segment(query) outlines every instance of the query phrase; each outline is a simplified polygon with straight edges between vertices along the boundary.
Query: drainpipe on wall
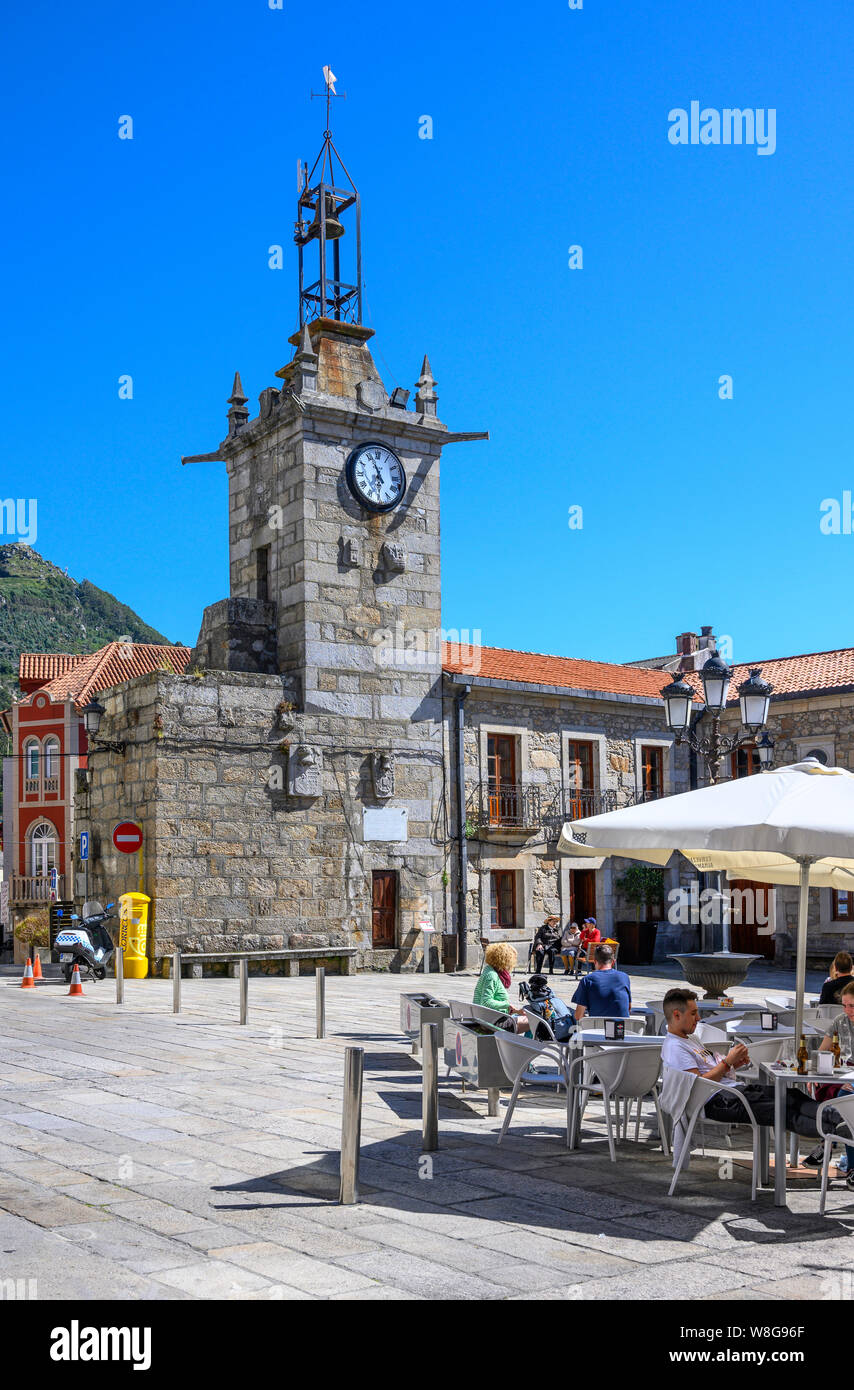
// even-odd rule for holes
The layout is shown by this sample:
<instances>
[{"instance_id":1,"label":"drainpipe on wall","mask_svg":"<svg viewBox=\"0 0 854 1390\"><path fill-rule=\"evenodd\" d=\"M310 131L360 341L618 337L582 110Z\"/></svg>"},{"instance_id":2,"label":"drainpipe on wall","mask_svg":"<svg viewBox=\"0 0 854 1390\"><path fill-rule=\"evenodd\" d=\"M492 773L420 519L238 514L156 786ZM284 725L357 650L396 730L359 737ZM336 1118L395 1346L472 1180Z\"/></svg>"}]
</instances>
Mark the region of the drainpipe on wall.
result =
<instances>
[{"instance_id":1,"label":"drainpipe on wall","mask_svg":"<svg viewBox=\"0 0 854 1390\"><path fill-rule=\"evenodd\" d=\"M458 947L457 962L459 969L465 969L467 965L467 853L465 801L464 748L464 703L471 691L471 684L466 684L457 690L456 701L456 798L458 861L458 887L457 926Z\"/></svg>"}]
</instances>

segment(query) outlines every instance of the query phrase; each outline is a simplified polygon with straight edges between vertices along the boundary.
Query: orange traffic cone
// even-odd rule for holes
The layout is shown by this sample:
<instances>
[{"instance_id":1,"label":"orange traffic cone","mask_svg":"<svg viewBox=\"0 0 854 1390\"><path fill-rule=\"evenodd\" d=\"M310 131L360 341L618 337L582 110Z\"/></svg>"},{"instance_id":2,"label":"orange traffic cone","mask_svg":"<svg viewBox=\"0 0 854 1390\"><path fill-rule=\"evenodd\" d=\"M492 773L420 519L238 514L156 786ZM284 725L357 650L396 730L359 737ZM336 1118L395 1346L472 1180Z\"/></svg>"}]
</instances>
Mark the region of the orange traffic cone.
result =
<instances>
[{"instance_id":1,"label":"orange traffic cone","mask_svg":"<svg viewBox=\"0 0 854 1390\"><path fill-rule=\"evenodd\" d=\"M28 958L25 965L24 973L21 984L21 988L34 988L33 968L32 963Z\"/></svg>"},{"instance_id":2,"label":"orange traffic cone","mask_svg":"<svg viewBox=\"0 0 854 1390\"><path fill-rule=\"evenodd\" d=\"M33 980L39 980L43 978L43 974L40 962L40 958L37 953L34 958L33 967Z\"/></svg>"},{"instance_id":3,"label":"orange traffic cone","mask_svg":"<svg viewBox=\"0 0 854 1390\"><path fill-rule=\"evenodd\" d=\"M72 975L70 987L68 992L68 996L83 996L83 991L80 976L79 967L75 964Z\"/></svg>"}]
</instances>

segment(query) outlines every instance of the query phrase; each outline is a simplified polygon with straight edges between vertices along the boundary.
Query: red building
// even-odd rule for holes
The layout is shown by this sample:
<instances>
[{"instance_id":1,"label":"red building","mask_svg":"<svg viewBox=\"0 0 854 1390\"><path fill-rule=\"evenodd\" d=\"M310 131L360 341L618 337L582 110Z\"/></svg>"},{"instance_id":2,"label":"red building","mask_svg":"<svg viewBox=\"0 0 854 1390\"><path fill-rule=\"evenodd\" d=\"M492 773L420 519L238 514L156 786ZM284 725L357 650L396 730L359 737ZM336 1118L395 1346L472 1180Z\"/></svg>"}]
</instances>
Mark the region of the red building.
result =
<instances>
[{"instance_id":1,"label":"red building","mask_svg":"<svg viewBox=\"0 0 854 1390\"><path fill-rule=\"evenodd\" d=\"M7 935L27 913L54 900L79 898L75 811L78 772L87 767L87 740L81 712L93 697L134 677L148 673L167 663L178 673L184 670L191 654L188 648L114 641L92 654L23 653L19 660L20 698L0 718L11 739L11 752L3 763L3 922ZM16 956L24 957L16 942Z\"/></svg>"}]
</instances>

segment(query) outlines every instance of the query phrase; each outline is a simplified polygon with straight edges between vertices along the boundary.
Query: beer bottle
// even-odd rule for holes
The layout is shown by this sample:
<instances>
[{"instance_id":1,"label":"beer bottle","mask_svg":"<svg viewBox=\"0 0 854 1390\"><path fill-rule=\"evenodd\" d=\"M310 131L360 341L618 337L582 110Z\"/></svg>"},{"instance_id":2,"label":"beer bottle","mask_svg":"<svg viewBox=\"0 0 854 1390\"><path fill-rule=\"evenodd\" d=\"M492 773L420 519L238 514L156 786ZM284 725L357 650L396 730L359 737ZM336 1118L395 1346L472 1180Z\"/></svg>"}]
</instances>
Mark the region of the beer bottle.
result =
<instances>
[{"instance_id":1,"label":"beer bottle","mask_svg":"<svg viewBox=\"0 0 854 1390\"><path fill-rule=\"evenodd\" d=\"M802 1075L806 1074L809 1055L806 1045L805 1035L801 1035L800 1044L797 1053L797 1074Z\"/></svg>"},{"instance_id":2,"label":"beer bottle","mask_svg":"<svg viewBox=\"0 0 854 1390\"><path fill-rule=\"evenodd\" d=\"M835 1033L833 1037L832 1051L833 1055L833 1063L835 1068L841 1067L842 1061L842 1057L838 1034Z\"/></svg>"}]
</instances>

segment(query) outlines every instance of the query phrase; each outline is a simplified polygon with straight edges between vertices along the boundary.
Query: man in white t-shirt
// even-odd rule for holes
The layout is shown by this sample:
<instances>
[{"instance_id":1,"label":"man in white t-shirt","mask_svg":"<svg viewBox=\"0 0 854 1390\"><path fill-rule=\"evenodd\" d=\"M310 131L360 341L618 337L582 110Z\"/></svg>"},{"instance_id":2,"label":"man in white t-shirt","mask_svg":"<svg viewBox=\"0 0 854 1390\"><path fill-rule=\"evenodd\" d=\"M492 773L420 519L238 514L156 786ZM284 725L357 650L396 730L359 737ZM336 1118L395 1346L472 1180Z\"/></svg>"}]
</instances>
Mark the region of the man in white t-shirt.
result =
<instances>
[{"instance_id":1,"label":"man in white t-shirt","mask_svg":"<svg viewBox=\"0 0 854 1390\"><path fill-rule=\"evenodd\" d=\"M700 1019L696 994L684 987L669 990L663 999L663 1010L669 1027L662 1046L663 1065L697 1074L732 1089L732 1094L718 1092L703 1107L708 1118L726 1123L745 1123L749 1119L741 1101L742 1094L748 1102L759 1125L774 1126L774 1088L756 1083L741 1083L735 1073L750 1064L749 1052L745 1044L736 1044L724 1054L704 1045L692 1035ZM786 1129L802 1135L819 1136L814 1119L819 1104L796 1088L786 1087ZM837 1111L828 1108L825 1112L825 1129L832 1133L843 1118Z\"/></svg>"}]
</instances>

